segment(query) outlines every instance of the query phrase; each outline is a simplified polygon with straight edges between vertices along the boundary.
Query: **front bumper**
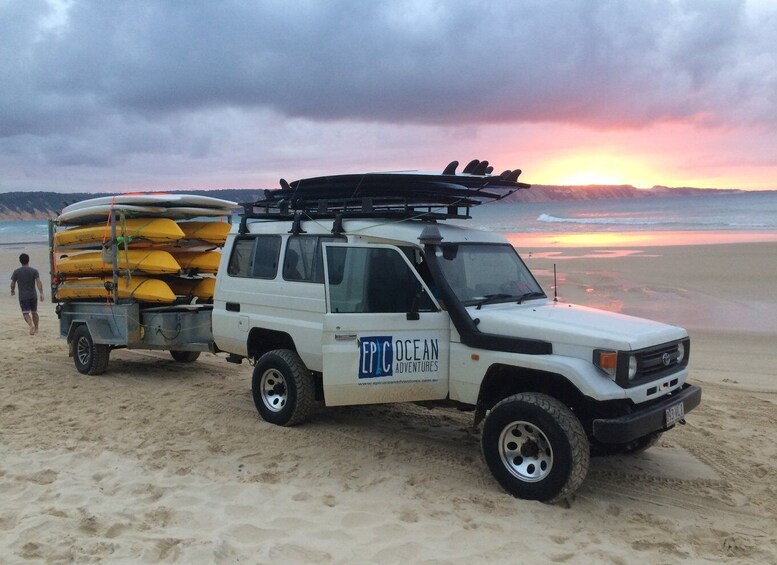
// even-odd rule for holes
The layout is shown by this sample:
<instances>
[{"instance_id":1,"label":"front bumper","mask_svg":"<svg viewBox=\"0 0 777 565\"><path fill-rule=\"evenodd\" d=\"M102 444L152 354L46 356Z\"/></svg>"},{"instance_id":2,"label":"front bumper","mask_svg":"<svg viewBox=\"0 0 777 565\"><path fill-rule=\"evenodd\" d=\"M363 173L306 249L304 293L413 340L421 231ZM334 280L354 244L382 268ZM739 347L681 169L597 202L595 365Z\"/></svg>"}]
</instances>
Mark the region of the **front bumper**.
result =
<instances>
[{"instance_id":1,"label":"front bumper","mask_svg":"<svg viewBox=\"0 0 777 565\"><path fill-rule=\"evenodd\" d=\"M685 384L680 390L669 397L644 409L614 419L594 419L593 424L593 437L600 442L608 444L626 443L655 432L671 428L675 425L666 426L666 409L682 403L685 415L701 403L701 389L693 385Z\"/></svg>"}]
</instances>

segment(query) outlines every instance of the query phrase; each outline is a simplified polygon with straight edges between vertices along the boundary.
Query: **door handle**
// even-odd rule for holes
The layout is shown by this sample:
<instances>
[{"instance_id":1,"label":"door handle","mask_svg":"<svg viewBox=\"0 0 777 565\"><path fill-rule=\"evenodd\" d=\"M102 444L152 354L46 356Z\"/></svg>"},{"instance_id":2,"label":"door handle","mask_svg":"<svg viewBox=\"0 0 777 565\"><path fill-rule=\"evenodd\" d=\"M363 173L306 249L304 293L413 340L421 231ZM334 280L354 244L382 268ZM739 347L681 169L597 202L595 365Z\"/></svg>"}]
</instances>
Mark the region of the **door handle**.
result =
<instances>
[{"instance_id":1,"label":"door handle","mask_svg":"<svg viewBox=\"0 0 777 565\"><path fill-rule=\"evenodd\" d=\"M227 302L225 306L226 311L235 312L239 312L240 310L240 304L238 303L231 302Z\"/></svg>"},{"instance_id":2,"label":"door handle","mask_svg":"<svg viewBox=\"0 0 777 565\"><path fill-rule=\"evenodd\" d=\"M357 334L337 334L336 332L335 336L335 340L338 341L349 341L356 340L357 338Z\"/></svg>"}]
</instances>

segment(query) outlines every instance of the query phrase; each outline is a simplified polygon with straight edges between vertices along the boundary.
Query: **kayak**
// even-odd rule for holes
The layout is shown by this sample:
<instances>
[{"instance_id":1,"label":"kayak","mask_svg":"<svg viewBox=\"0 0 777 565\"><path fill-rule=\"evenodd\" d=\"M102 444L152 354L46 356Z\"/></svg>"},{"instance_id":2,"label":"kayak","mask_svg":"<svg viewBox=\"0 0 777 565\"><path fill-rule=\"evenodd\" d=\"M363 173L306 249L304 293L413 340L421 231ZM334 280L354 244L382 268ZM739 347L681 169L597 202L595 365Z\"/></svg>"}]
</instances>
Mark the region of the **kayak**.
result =
<instances>
[{"instance_id":1,"label":"kayak","mask_svg":"<svg viewBox=\"0 0 777 565\"><path fill-rule=\"evenodd\" d=\"M129 243L135 240L157 242L176 242L184 237L184 233L174 220L167 218L132 218L116 224L117 239L128 239ZM55 248L71 245L97 243L101 244L111 240L111 226L106 222L65 229L58 229L54 235L54 242Z\"/></svg>"},{"instance_id":2,"label":"kayak","mask_svg":"<svg viewBox=\"0 0 777 565\"><path fill-rule=\"evenodd\" d=\"M175 250L171 252L174 258L183 270L195 270L200 273L216 273L218 269L221 258L221 253L217 251L179 251Z\"/></svg>"},{"instance_id":3,"label":"kayak","mask_svg":"<svg viewBox=\"0 0 777 565\"><path fill-rule=\"evenodd\" d=\"M128 284L125 277L119 277L118 284L118 295L120 299L132 299L142 303L171 303L176 300L176 296L167 283L159 279L140 276L132 276ZM112 299L114 293L108 288L113 281L113 277L89 277L83 278L66 280L56 288L56 300L83 299Z\"/></svg>"},{"instance_id":4,"label":"kayak","mask_svg":"<svg viewBox=\"0 0 777 565\"><path fill-rule=\"evenodd\" d=\"M117 266L120 271L138 271L149 274L169 274L178 273L182 268L170 252L151 249L130 249L126 251L119 251L117 259ZM63 276L79 276L98 275L112 272L113 264L111 257L100 251L86 252L60 256L56 263L56 273Z\"/></svg>"}]
</instances>

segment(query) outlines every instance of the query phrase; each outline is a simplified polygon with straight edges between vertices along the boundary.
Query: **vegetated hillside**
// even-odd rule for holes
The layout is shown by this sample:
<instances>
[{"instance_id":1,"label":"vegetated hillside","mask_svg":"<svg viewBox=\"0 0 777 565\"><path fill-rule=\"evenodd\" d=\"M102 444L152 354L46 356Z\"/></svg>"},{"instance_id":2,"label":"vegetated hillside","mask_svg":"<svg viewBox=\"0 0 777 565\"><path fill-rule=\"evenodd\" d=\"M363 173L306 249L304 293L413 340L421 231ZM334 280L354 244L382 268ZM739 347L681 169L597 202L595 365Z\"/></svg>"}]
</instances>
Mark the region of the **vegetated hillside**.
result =
<instances>
[{"instance_id":1,"label":"vegetated hillside","mask_svg":"<svg viewBox=\"0 0 777 565\"><path fill-rule=\"evenodd\" d=\"M697 196L713 194L740 193L740 190L726 189L673 188L657 186L650 189L639 189L629 185L557 186L543 185L535 185L527 190L520 190L506 198L504 202L539 202L569 200L595 200L626 199L677 196ZM83 200L104 196L114 196L114 193L68 193L46 192L10 192L0 194L0 220L20 220L53 218L67 205ZM218 189L216 190L202 190L180 191L183 193L205 195L241 203L257 201L262 195L265 189Z\"/></svg>"},{"instance_id":2,"label":"vegetated hillside","mask_svg":"<svg viewBox=\"0 0 777 565\"><path fill-rule=\"evenodd\" d=\"M659 197L716 195L725 194L740 193L740 190L732 189L705 189L684 187L680 188L673 188L662 186L655 186L649 189L639 189L629 185L597 185L575 186L533 185L529 190L519 190L504 200L514 202L540 202L570 200L598 200L637 199Z\"/></svg>"}]
</instances>

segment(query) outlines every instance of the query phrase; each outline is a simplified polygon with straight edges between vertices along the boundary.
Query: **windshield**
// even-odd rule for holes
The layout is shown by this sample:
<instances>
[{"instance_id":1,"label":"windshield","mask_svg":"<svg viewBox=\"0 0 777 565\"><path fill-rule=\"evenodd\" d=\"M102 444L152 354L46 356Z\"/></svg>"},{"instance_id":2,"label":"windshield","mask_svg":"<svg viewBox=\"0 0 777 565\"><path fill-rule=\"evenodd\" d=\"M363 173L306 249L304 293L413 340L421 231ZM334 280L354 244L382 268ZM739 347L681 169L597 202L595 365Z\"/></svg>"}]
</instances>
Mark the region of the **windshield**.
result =
<instances>
[{"instance_id":1,"label":"windshield","mask_svg":"<svg viewBox=\"0 0 777 565\"><path fill-rule=\"evenodd\" d=\"M518 301L546 296L539 285L513 248L508 244L460 244L442 243L442 256L437 258L448 283L458 298L465 306L501 302Z\"/></svg>"}]
</instances>

